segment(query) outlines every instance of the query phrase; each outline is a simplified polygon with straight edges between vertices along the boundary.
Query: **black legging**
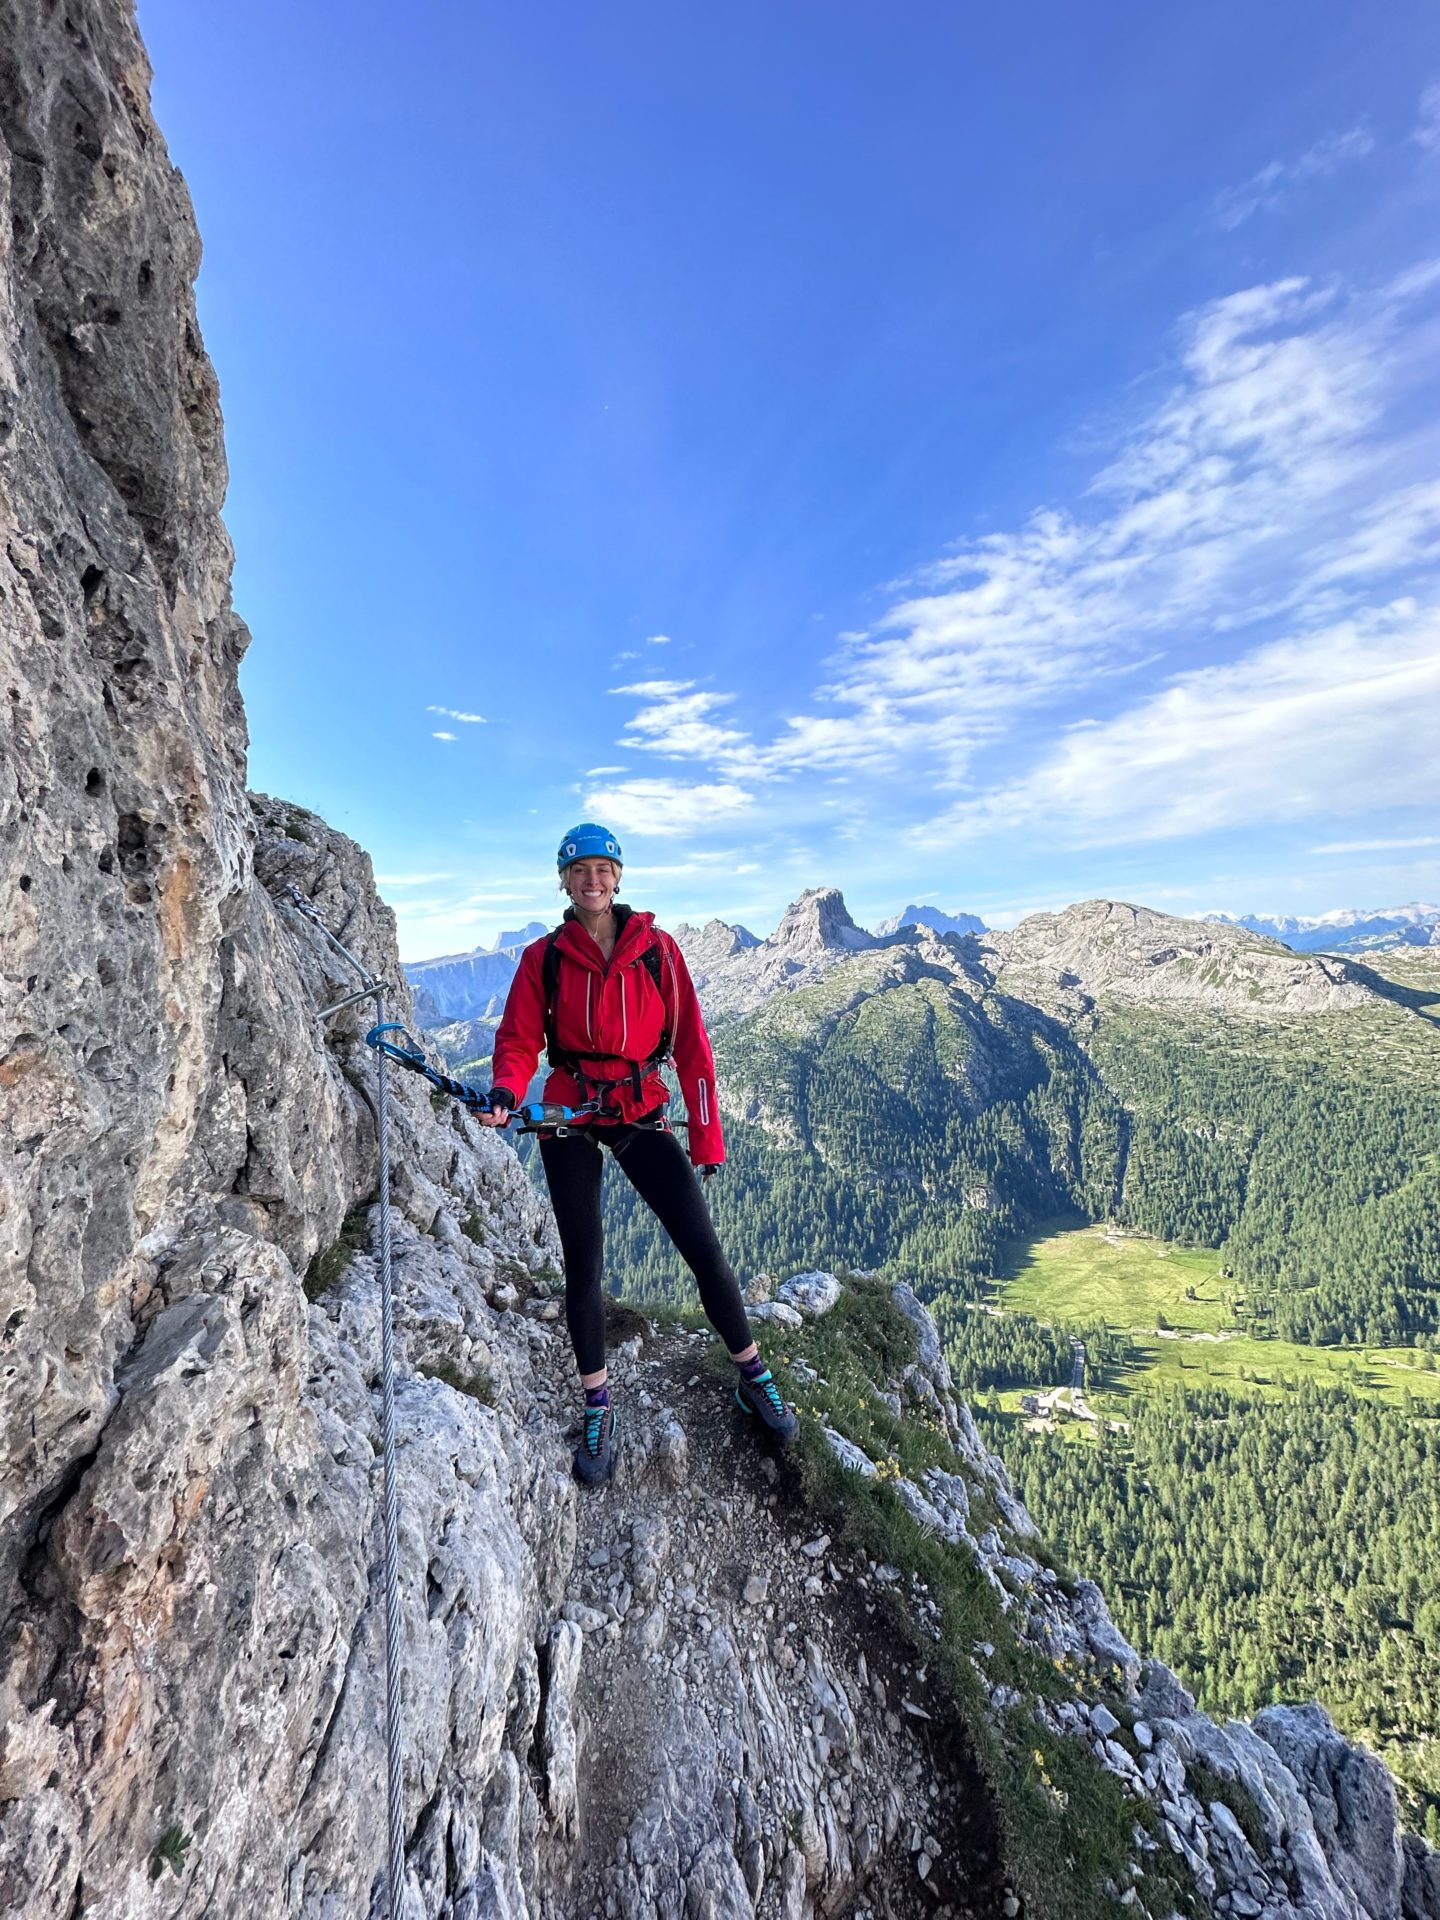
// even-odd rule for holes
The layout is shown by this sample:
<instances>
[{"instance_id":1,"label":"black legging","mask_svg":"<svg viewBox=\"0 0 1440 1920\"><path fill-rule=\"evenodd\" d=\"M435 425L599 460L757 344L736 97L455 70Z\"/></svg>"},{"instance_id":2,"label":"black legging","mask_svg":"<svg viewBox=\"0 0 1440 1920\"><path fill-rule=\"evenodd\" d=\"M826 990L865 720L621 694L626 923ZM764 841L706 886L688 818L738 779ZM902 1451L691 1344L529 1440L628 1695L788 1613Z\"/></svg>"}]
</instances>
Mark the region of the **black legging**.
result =
<instances>
[{"instance_id":1,"label":"black legging","mask_svg":"<svg viewBox=\"0 0 1440 1920\"><path fill-rule=\"evenodd\" d=\"M696 1278L705 1312L733 1355L753 1342L737 1280L723 1252L698 1183L675 1134L656 1128L615 1125L592 1130L603 1137L629 1180L654 1213ZM540 1139L540 1150L561 1241L565 1265L567 1322L581 1374L595 1373L605 1367L601 1193L603 1153L590 1127Z\"/></svg>"}]
</instances>

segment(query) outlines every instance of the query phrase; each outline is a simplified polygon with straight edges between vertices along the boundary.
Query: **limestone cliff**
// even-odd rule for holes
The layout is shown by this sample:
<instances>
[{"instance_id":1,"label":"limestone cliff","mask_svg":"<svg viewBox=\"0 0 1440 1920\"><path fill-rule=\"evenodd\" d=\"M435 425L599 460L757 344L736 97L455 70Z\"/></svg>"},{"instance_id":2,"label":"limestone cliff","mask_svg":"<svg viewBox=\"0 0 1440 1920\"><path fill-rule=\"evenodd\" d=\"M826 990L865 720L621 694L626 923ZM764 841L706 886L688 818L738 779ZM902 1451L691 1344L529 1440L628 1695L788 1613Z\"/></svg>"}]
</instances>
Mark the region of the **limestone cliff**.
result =
<instances>
[{"instance_id":1,"label":"limestone cliff","mask_svg":"<svg viewBox=\"0 0 1440 1920\"><path fill-rule=\"evenodd\" d=\"M360 851L308 818L247 800L237 667L248 636L230 606L221 415L191 296L199 251L187 196L148 109L148 65L127 6L6 2L0 9L0 195L6 244L0 288L0 677L6 716L0 743L0 1217L3 1251L0 1591L0 1910L18 1914L365 1912L373 1874L377 1747L370 1304L354 1326L307 1303L302 1276L376 1180L365 1054L353 1015L323 1035L312 1012L339 985L307 924L276 903L264 882L295 879L368 960L398 980L392 928ZM406 1781L416 1814L456 1766L484 1781L543 1640L571 1507L559 1460L517 1440L529 1398L520 1386L504 1420L454 1388L416 1374L406 1385L407 1635L417 1696L450 1704L412 1717ZM406 1341L412 1370L443 1344L447 1372L507 1379L507 1351L529 1357L525 1329L492 1331L484 1287L512 1286L460 1224L491 1240L516 1278L547 1262L547 1226L511 1156L400 1089L399 1201L424 1246L407 1284ZM155 1846L169 1832L194 1838L187 1873L150 1881ZM448 1557L462 1565L440 1607L426 1607L427 1582Z\"/></svg>"}]
</instances>

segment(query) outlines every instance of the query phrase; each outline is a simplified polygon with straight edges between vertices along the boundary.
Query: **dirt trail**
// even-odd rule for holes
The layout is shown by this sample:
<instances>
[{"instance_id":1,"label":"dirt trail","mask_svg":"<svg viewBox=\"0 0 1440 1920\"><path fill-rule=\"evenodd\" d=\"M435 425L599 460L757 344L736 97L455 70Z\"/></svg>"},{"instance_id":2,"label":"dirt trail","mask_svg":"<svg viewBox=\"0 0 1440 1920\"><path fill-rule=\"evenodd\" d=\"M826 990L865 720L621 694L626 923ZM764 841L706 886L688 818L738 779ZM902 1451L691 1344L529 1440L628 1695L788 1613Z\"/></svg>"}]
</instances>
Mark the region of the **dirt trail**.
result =
<instances>
[{"instance_id":1,"label":"dirt trail","mask_svg":"<svg viewBox=\"0 0 1440 1920\"><path fill-rule=\"evenodd\" d=\"M575 1572L561 1608L583 1635L572 1716L579 1753L566 1918L660 1914L798 1920L809 1914L879 1920L1002 1915L1008 1904L990 1795L951 1707L895 1626L894 1600L870 1564L821 1541L824 1529L803 1500L796 1465L761 1445L728 1384L705 1366L712 1337L650 1322L611 1303L611 1388L621 1427L620 1465L608 1488L581 1492ZM563 1421L578 1404L567 1348L553 1342L557 1417ZM551 1820L565 1789L549 1782ZM662 1855L674 1854L668 1885Z\"/></svg>"}]
</instances>

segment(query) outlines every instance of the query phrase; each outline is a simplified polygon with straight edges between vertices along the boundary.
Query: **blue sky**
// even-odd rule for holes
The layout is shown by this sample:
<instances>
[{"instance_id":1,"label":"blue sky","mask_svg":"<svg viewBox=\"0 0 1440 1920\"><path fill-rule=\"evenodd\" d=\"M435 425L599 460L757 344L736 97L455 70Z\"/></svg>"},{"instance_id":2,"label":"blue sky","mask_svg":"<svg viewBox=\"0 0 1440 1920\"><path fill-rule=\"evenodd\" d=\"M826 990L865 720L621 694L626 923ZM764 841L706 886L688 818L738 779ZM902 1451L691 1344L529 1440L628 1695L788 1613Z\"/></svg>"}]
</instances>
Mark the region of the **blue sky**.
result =
<instances>
[{"instance_id":1,"label":"blue sky","mask_svg":"<svg viewBox=\"0 0 1440 1920\"><path fill-rule=\"evenodd\" d=\"M471 947L554 909L553 845L575 819L598 816L626 843L628 896L673 922L718 914L766 930L803 885L838 884L862 922L916 900L982 912L994 923L1099 893L1165 908L1306 911L1440 897L1440 31L1421 3L976 8L831 4L444 6L323 8L309 0L223 9L141 0L159 120L192 190L205 243L199 309L226 407L236 602L255 634L244 669L253 784L314 808L371 849L410 959Z\"/></svg>"}]
</instances>

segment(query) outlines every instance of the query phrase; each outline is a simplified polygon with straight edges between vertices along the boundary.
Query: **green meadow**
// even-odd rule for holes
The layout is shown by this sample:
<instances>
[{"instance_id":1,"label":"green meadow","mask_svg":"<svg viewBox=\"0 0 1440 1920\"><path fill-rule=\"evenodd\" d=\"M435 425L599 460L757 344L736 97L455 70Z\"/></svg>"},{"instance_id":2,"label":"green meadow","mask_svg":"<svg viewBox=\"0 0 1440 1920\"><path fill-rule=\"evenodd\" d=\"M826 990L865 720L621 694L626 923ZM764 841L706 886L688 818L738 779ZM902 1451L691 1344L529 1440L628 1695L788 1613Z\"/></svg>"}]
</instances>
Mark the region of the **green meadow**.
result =
<instances>
[{"instance_id":1,"label":"green meadow","mask_svg":"<svg viewBox=\"0 0 1440 1920\"><path fill-rule=\"evenodd\" d=\"M1162 1387L1226 1387L1275 1398L1304 1379L1347 1390L1398 1407L1407 1393L1440 1403L1440 1377L1432 1355L1409 1348L1356 1348L1320 1347L1249 1336L1235 1328L1236 1285L1225 1276L1222 1252L1180 1246L1113 1227L1052 1223L1048 1229L1015 1245L994 1296L1001 1307L1059 1327L1103 1324L1129 1337L1134 1359L1100 1379L1092 1370L1087 1395L1097 1413L1123 1419L1129 1395ZM1018 1394L1005 1394L1002 1404L1018 1403Z\"/></svg>"}]
</instances>

